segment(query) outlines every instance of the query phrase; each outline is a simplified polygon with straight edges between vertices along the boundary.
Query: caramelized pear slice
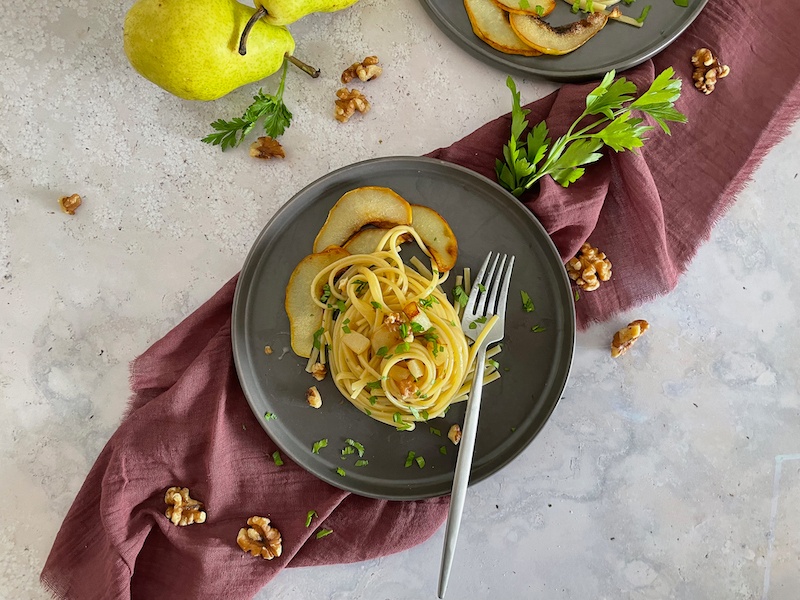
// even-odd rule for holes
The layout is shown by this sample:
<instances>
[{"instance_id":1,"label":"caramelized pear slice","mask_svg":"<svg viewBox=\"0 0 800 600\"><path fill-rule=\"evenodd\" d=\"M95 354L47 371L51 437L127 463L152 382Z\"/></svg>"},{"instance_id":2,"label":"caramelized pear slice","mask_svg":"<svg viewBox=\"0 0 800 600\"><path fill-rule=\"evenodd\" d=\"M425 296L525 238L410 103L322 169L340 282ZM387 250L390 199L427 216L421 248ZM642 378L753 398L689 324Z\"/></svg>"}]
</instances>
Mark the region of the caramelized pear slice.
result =
<instances>
[{"instance_id":1,"label":"caramelized pear slice","mask_svg":"<svg viewBox=\"0 0 800 600\"><path fill-rule=\"evenodd\" d=\"M458 244L455 236L447 221L436 211L426 206L412 205L413 219L413 226L428 250L439 272L448 272L455 266L458 255Z\"/></svg>"},{"instance_id":2,"label":"caramelized pear slice","mask_svg":"<svg viewBox=\"0 0 800 600\"><path fill-rule=\"evenodd\" d=\"M515 54L527 56L537 56L542 53L532 48L520 40L510 26L507 13L493 0L464 0L464 5L474 33L480 39L498 51L510 54Z\"/></svg>"},{"instance_id":3,"label":"caramelized pear slice","mask_svg":"<svg viewBox=\"0 0 800 600\"><path fill-rule=\"evenodd\" d=\"M492 0L503 10L508 13L525 14L540 17L549 15L554 9L556 5L556 0Z\"/></svg>"},{"instance_id":4,"label":"caramelized pear slice","mask_svg":"<svg viewBox=\"0 0 800 600\"><path fill-rule=\"evenodd\" d=\"M370 186L354 189L344 194L331 209L313 244L313 252L320 252L330 246L343 246L352 235L366 225L373 225L390 228L399 225L410 225L412 221L411 207L408 202L392 190L385 187Z\"/></svg>"},{"instance_id":5,"label":"caramelized pear slice","mask_svg":"<svg viewBox=\"0 0 800 600\"><path fill-rule=\"evenodd\" d=\"M319 253L309 255L302 259L291 274L286 290L285 309L289 319L292 350L299 356L307 358L311 355L314 333L320 328L322 317L322 309L314 303L310 288L315 277L324 269L340 259L351 255L348 251L340 247L333 246ZM318 298L322 295L324 282L313 293Z\"/></svg>"},{"instance_id":6,"label":"caramelized pear slice","mask_svg":"<svg viewBox=\"0 0 800 600\"><path fill-rule=\"evenodd\" d=\"M619 14L619 10L616 6L611 13L599 12L589 14L585 19L561 26L554 27L540 19L526 15L510 14L510 25L518 36L527 44L545 54L552 55L562 55L574 51L596 35L606 24L609 18Z\"/></svg>"}]
</instances>

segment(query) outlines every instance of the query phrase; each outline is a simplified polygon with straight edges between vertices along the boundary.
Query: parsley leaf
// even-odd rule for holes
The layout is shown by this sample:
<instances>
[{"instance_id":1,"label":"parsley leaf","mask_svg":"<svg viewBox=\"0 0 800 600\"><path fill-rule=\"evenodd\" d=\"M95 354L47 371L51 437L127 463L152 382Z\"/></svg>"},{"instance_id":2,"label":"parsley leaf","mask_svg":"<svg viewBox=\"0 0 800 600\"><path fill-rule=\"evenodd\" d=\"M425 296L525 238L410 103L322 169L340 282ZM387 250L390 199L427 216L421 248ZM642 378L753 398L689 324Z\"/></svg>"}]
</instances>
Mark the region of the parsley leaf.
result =
<instances>
[{"instance_id":1,"label":"parsley leaf","mask_svg":"<svg viewBox=\"0 0 800 600\"><path fill-rule=\"evenodd\" d=\"M324 333L324 327L322 327L313 333L313 347L317 349L320 349L321 345L320 338Z\"/></svg>"},{"instance_id":2,"label":"parsley leaf","mask_svg":"<svg viewBox=\"0 0 800 600\"><path fill-rule=\"evenodd\" d=\"M520 292L523 309L527 312L533 312L535 309L534 305L528 293L522 290Z\"/></svg>"},{"instance_id":3,"label":"parsley leaf","mask_svg":"<svg viewBox=\"0 0 800 600\"><path fill-rule=\"evenodd\" d=\"M407 468L411 466L416 455L417 454L413 451L409 451L405 461L405 465L403 465Z\"/></svg>"},{"instance_id":4,"label":"parsley leaf","mask_svg":"<svg viewBox=\"0 0 800 600\"><path fill-rule=\"evenodd\" d=\"M453 288L453 293L454 301L462 306L466 306L469 298L462 286L458 285Z\"/></svg>"},{"instance_id":5,"label":"parsley leaf","mask_svg":"<svg viewBox=\"0 0 800 600\"><path fill-rule=\"evenodd\" d=\"M340 467L336 467L336 472L339 476L344 477L346 476L346 473L344 469Z\"/></svg>"},{"instance_id":6,"label":"parsley leaf","mask_svg":"<svg viewBox=\"0 0 800 600\"><path fill-rule=\"evenodd\" d=\"M319 454L319 450L328 446L328 439L324 438L316 442L314 442L312 449L312 453L317 454Z\"/></svg>"},{"instance_id":7,"label":"parsley leaf","mask_svg":"<svg viewBox=\"0 0 800 600\"><path fill-rule=\"evenodd\" d=\"M307 512L307 514L305 524L306 528L308 528L309 527L311 523L313 518L318 516L315 510L311 510Z\"/></svg>"},{"instance_id":8,"label":"parsley leaf","mask_svg":"<svg viewBox=\"0 0 800 600\"><path fill-rule=\"evenodd\" d=\"M201 141L213 145L219 145L223 151L239 145L253 129L258 121L263 117L263 124L266 135L275 139L282 135L291 122L292 114L283 102L283 98L288 62L284 59L281 80L277 92L274 96L265 93L260 89L257 95L253 97L254 102L248 107L242 117L227 121L219 119L210 125L216 131L204 137Z\"/></svg>"},{"instance_id":9,"label":"parsley leaf","mask_svg":"<svg viewBox=\"0 0 800 600\"><path fill-rule=\"evenodd\" d=\"M264 420L267 421L271 421L276 419L277 417L274 413L270 412L265 412L264 416Z\"/></svg>"},{"instance_id":10,"label":"parsley leaf","mask_svg":"<svg viewBox=\"0 0 800 600\"><path fill-rule=\"evenodd\" d=\"M637 98L637 87L623 77L616 80L615 70L606 74L599 85L586 96L586 107L564 135L552 141L544 121L534 126L523 141L523 134L528 127L527 115L529 111L522 108L519 93L512 78L507 77L507 85L512 95L512 109L511 136L495 166L496 175L499 183L517 197L529 189L540 179L548 175L565 188L577 180L585 173L585 166L597 161L602 157L601 151L605 145L618 152L640 148L646 140L645 134L653 128L643 124L643 119L633 114L638 112L651 117L666 134L671 134L667 122L685 123L687 118L674 107L681 92L681 81L670 66L656 77L650 87ZM640 22L646 18L650 7L645 7ZM583 121L588 117L598 117L584 126ZM580 0L576 0L572 10L580 8Z\"/></svg>"},{"instance_id":11,"label":"parsley leaf","mask_svg":"<svg viewBox=\"0 0 800 600\"><path fill-rule=\"evenodd\" d=\"M281 456L279 451L276 450L272 455L273 460L275 465L278 466L282 466L284 463Z\"/></svg>"},{"instance_id":12,"label":"parsley leaf","mask_svg":"<svg viewBox=\"0 0 800 600\"><path fill-rule=\"evenodd\" d=\"M417 464L419 468L424 468L425 464L426 464L425 461L424 457L420 456L416 456L418 457L415 457L415 461Z\"/></svg>"},{"instance_id":13,"label":"parsley leaf","mask_svg":"<svg viewBox=\"0 0 800 600\"><path fill-rule=\"evenodd\" d=\"M372 307L378 310L382 309L382 304L376 301L371 301L371 303Z\"/></svg>"},{"instance_id":14,"label":"parsley leaf","mask_svg":"<svg viewBox=\"0 0 800 600\"><path fill-rule=\"evenodd\" d=\"M333 530L327 529L322 529L316 533L316 539L320 539L325 537L333 533Z\"/></svg>"},{"instance_id":15,"label":"parsley leaf","mask_svg":"<svg viewBox=\"0 0 800 600\"><path fill-rule=\"evenodd\" d=\"M348 446L356 449L358 453L359 457L363 457L365 449L362 444L349 438L344 441Z\"/></svg>"},{"instance_id":16,"label":"parsley leaf","mask_svg":"<svg viewBox=\"0 0 800 600\"><path fill-rule=\"evenodd\" d=\"M366 466L369 464L368 460L364 459L360 459L355 462L355 467L361 467Z\"/></svg>"}]
</instances>

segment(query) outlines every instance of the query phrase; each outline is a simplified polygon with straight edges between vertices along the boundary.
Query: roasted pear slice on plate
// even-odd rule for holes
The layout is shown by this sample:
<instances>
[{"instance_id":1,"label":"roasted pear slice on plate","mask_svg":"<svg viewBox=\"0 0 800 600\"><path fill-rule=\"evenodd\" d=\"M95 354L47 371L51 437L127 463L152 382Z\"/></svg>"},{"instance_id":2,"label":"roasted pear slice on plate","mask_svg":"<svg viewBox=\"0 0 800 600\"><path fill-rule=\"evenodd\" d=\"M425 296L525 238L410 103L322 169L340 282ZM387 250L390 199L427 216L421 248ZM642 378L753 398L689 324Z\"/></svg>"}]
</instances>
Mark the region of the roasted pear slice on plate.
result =
<instances>
[{"instance_id":1,"label":"roasted pear slice on plate","mask_svg":"<svg viewBox=\"0 0 800 600\"><path fill-rule=\"evenodd\" d=\"M411 205L391 189L377 186L368 186L352 190L344 194L331 209L313 244L313 252L319 252L330 246L343 246L352 235L366 225L375 225L381 227L392 227L398 225L410 225L412 220Z\"/></svg>"},{"instance_id":2,"label":"roasted pear slice on plate","mask_svg":"<svg viewBox=\"0 0 800 600\"><path fill-rule=\"evenodd\" d=\"M545 54L552 55L562 55L572 52L584 44L604 28L610 17L619 14L619 10L616 6L611 13L599 12L589 14L585 19L561 26L554 27L539 18L511 13L510 18L510 24L516 34L527 44Z\"/></svg>"},{"instance_id":3,"label":"roasted pear slice on plate","mask_svg":"<svg viewBox=\"0 0 800 600\"><path fill-rule=\"evenodd\" d=\"M448 272L455 266L458 255L458 244L455 236L447 221L436 211L426 206L412 205L413 219L413 225L427 249L440 272Z\"/></svg>"},{"instance_id":4,"label":"roasted pear slice on plate","mask_svg":"<svg viewBox=\"0 0 800 600\"><path fill-rule=\"evenodd\" d=\"M537 56L541 53L523 42L514 32L509 23L507 13L493 0L464 0L464 5L474 33L480 39L498 51L510 54L515 54L527 56Z\"/></svg>"},{"instance_id":5,"label":"roasted pear slice on plate","mask_svg":"<svg viewBox=\"0 0 800 600\"><path fill-rule=\"evenodd\" d=\"M315 277L325 268L337 261L351 254L341 247L333 246L319 253L309 255L302 259L291 274L286 290L285 303L285 308L290 324L290 333L292 350L299 356L308 358L312 351L314 334L320 326L323 310L313 300L311 293L311 285ZM314 297L320 298L323 292L323 281L314 292Z\"/></svg>"}]
</instances>

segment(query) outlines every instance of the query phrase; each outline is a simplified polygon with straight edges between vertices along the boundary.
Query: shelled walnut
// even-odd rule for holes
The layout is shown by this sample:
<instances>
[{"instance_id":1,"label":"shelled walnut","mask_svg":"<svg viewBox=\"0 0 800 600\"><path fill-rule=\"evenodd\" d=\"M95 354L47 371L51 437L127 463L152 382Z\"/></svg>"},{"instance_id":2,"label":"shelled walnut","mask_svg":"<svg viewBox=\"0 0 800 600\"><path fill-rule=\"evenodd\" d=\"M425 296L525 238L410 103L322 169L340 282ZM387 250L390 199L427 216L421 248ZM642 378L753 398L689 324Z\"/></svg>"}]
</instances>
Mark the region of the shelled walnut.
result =
<instances>
[{"instance_id":1,"label":"shelled walnut","mask_svg":"<svg viewBox=\"0 0 800 600\"><path fill-rule=\"evenodd\" d=\"M318 381L322 381L325 377L327 373L327 369L326 365L320 362L316 362L312 367L311 373L314 378Z\"/></svg>"},{"instance_id":2,"label":"shelled walnut","mask_svg":"<svg viewBox=\"0 0 800 600\"><path fill-rule=\"evenodd\" d=\"M341 82L346 85L356 77L363 82L376 78L382 74L382 68L378 65L379 61L378 56L368 56L360 63L355 63L343 72L341 76Z\"/></svg>"},{"instance_id":3,"label":"shelled walnut","mask_svg":"<svg viewBox=\"0 0 800 600\"><path fill-rule=\"evenodd\" d=\"M611 263L604 253L599 250L599 248L593 247L588 243L584 243L578 255L574 258L569 260L566 266L569 277L584 291L591 291L595 290L600 286L600 282L609 280L612 273L611 269L612 267Z\"/></svg>"},{"instance_id":4,"label":"shelled walnut","mask_svg":"<svg viewBox=\"0 0 800 600\"><path fill-rule=\"evenodd\" d=\"M694 68L693 73L693 79L695 88L707 95L713 92L719 79L726 77L730 72L730 68L726 65L722 65L719 61L708 48L699 48L692 56L691 61Z\"/></svg>"},{"instance_id":5,"label":"shelled walnut","mask_svg":"<svg viewBox=\"0 0 800 600\"><path fill-rule=\"evenodd\" d=\"M315 408L319 408L322 406L322 402L321 395L316 386L312 386L307 390L306 397L308 403L311 407Z\"/></svg>"},{"instance_id":6,"label":"shelled walnut","mask_svg":"<svg viewBox=\"0 0 800 600\"><path fill-rule=\"evenodd\" d=\"M462 436L462 432L460 426L457 424L453 424L450 428L448 432L447 436L454 445L458 445L460 441Z\"/></svg>"},{"instance_id":7,"label":"shelled walnut","mask_svg":"<svg viewBox=\"0 0 800 600\"><path fill-rule=\"evenodd\" d=\"M73 194L69 196L64 196L59 199L59 205L64 213L71 215L74 215L77 209L82 203L82 199L80 195L76 194Z\"/></svg>"},{"instance_id":8,"label":"shelled walnut","mask_svg":"<svg viewBox=\"0 0 800 600\"><path fill-rule=\"evenodd\" d=\"M350 90L346 88L341 88L336 93L338 99L335 102L335 118L341 122L347 122L357 111L363 114L369 111L370 107L368 100L357 89Z\"/></svg>"},{"instance_id":9,"label":"shelled walnut","mask_svg":"<svg viewBox=\"0 0 800 600\"><path fill-rule=\"evenodd\" d=\"M246 521L250 528L241 528L237 536L237 543L244 552L248 552L255 556L260 556L267 560L271 560L276 557L280 556L282 552L282 540L280 532L278 529L270 525L270 519L265 517L253 516Z\"/></svg>"},{"instance_id":10,"label":"shelled walnut","mask_svg":"<svg viewBox=\"0 0 800 600\"><path fill-rule=\"evenodd\" d=\"M176 526L184 526L196 523L204 523L206 519L206 513L202 510L204 504L190 497L188 488L182 488L177 486L173 486L168 489L165 495L165 502L169 505L165 512L166 517Z\"/></svg>"},{"instance_id":11,"label":"shelled walnut","mask_svg":"<svg viewBox=\"0 0 800 600\"><path fill-rule=\"evenodd\" d=\"M285 153L280 143L276 140L268 136L262 136L251 144L249 153L251 157L262 159L270 159L274 157L285 158Z\"/></svg>"},{"instance_id":12,"label":"shelled walnut","mask_svg":"<svg viewBox=\"0 0 800 600\"><path fill-rule=\"evenodd\" d=\"M649 327L649 323L645 320L635 320L624 328L616 332L612 340L611 347L611 356L615 358L625 353L635 342Z\"/></svg>"}]
</instances>

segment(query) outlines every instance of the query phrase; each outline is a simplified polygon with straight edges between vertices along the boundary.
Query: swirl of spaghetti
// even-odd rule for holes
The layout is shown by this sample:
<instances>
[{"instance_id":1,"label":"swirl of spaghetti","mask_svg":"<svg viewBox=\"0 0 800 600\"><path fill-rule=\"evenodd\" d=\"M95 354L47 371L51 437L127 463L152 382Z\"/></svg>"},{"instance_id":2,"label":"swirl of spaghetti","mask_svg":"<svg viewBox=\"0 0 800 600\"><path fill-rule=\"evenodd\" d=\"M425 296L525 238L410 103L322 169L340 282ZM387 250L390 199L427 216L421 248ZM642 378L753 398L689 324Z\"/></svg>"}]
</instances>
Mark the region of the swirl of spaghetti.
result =
<instances>
[{"instance_id":1,"label":"swirl of spaghetti","mask_svg":"<svg viewBox=\"0 0 800 600\"><path fill-rule=\"evenodd\" d=\"M314 301L324 309L320 342L327 347L330 370L336 386L349 401L366 414L377 420L403 430L413 430L414 423L442 416L453 401L462 400L472 358L468 342L462 331L458 313L439 286L448 276L439 273L432 262L429 276L403 263L399 251L400 240L410 238L427 254L425 246L412 226L397 226L385 234L374 252L344 257L321 271L312 282L310 294L326 281L330 294L325 303L315 296Z\"/></svg>"}]
</instances>

